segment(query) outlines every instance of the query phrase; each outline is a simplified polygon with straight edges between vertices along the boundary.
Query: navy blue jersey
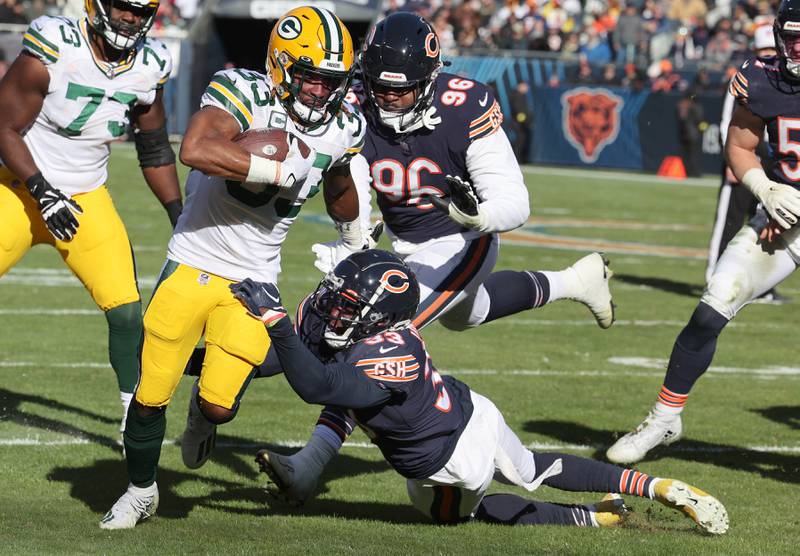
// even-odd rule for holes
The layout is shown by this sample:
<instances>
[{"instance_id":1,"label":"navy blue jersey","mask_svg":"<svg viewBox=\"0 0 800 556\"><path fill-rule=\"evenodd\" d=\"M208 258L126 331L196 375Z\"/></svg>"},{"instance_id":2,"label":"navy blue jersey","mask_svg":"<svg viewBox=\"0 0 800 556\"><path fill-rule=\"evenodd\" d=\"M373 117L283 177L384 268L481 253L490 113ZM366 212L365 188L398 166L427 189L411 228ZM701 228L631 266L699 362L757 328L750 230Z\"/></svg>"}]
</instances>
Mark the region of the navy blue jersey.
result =
<instances>
[{"instance_id":1,"label":"navy blue jersey","mask_svg":"<svg viewBox=\"0 0 800 556\"><path fill-rule=\"evenodd\" d=\"M379 448L390 465L403 476L417 479L426 478L441 469L450 458L458 440L472 413L472 405L469 386L449 376L440 376L433 365L418 331L412 327L398 331L386 332L365 339L344 350L336 351L329 349L322 338L324 327L322 320L309 308L308 297L299 307L295 326L301 341L325 363L346 363L353 374L353 380L369 380L383 390L394 391L391 400L384 404L361 409L344 408Z\"/></svg>"},{"instance_id":2,"label":"navy blue jersey","mask_svg":"<svg viewBox=\"0 0 800 556\"><path fill-rule=\"evenodd\" d=\"M770 165L770 179L796 187L800 186L800 82L787 80L780 68L780 60L776 58L751 58L746 61L731 81L729 89L734 98L766 123L770 150L774 164Z\"/></svg>"},{"instance_id":3,"label":"navy blue jersey","mask_svg":"<svg viewBox=\"0 0 800 556\"><path fill-rule=\"evenodd\" d=\"M465 230L445 214L423 200L427 195L448 196L450 192L444 178L449 174L470 181L466 160L467 149L472 142L497 131L501 125L503 116L492 90L484 84L443 72L436 79L433 106L435 110L428 119L441 119L432 129L425 127L403 135L397 135L389 128L377 121L369 109L364 110L368 125L365 144L361 153L369 163L373 189L377 192L378 205L389 229L401 239L414 243L461 232ZM357 85L354 89L358 97L361 88Z\"/></svg>"}]
</instances>

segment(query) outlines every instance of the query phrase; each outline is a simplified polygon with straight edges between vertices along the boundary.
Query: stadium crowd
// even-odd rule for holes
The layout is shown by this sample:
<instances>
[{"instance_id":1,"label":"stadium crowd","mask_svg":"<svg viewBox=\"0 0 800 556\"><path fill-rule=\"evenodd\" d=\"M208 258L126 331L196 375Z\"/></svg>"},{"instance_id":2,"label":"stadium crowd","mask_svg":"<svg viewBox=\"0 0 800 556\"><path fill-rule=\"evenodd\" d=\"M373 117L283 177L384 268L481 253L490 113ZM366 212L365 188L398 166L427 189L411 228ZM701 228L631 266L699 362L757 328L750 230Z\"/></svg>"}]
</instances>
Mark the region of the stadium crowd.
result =
<instances>
[{"instance_id":1,"label":"stadium crowd","mask_svg":"<svg viewBox=\"0 0 800 556\"><path fill-rule=\"evenodd\" d=\"M7 23L26 24L41 15L65 15L71 17L80 17L84 11L84 0L0 0L0 23ZM197 15L202 0L161 0L157 17L154 25L154 29L181 28L186 28Z\"/></svg>"}]
</instances>

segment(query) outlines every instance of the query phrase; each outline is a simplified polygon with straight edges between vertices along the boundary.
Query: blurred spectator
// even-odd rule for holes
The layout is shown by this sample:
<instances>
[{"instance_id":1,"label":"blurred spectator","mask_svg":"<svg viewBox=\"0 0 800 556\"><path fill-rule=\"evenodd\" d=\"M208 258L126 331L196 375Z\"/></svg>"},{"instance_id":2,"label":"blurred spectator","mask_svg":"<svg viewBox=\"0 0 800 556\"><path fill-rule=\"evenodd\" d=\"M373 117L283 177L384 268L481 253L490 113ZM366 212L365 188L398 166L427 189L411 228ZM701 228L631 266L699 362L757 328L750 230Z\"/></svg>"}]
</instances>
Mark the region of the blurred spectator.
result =
<instances>
[{"instance_id":1,"label":"blurred spectator","mask_svg":"<svg viewBox=\"0 0 800 556\"><path fill-rule=\"evenodd\" d=\"M685 89L686 83L679 74L674 72L672 63L668 60L664 59L657 64L653 72L655 75L653 79L651 88L652 92L670 92Z\"/></svg>"},{"instance_id":2,"label":"blurred spectator","mask_svg":"<svg viewBox=\"0 0 800 556\"><path fill-rule=\"evenodd\" d=\"M700 177L700 158L702 143L702 135L707 125L703 118L702 106L695 101L695 90L689 90L677 104L676 113L678 124L678 137L681 150L681 156L683 160L687 176Z\"/></svg>"},{"instance_id":3,"label":"blurred spectator","mask_svg":"<svg viewBox=\"0 0 800 556\"><path fill-rule=\"evenodd\" d=\"M668 14L669 19L680 21L683 25L691 25L693 19L704 19L707 12L707 6L705 0L672 0Z\"/></svg>"},{"instance_id":4,"label":"blurred spectator","mask_svg":"<svg viewBox=\"0 0 800 556\"><path fill-rule=\"evenodd\" d=\"M611 51L606 36L597 30L596 26L589 26L586 30L585 36L586 38L581 47L580 52L585 55L589 62L596 65L602 65L611 61Z\"/></svg>"},{"instance_id":5,"label":"blurred spectator","mask_svg":"<svg viewBox=\"0 0 800 556\"><path fill-rule=\"evenodd\" d=\"M600 84L611 87L618 86L620 82L617 76L616 65L613 63L609 63L604 66L602 75L600 80Z\"/></svg>"},{"instance_id":6,"label":"blurred spectator","mask_svg":"<svg viewBox=\"0 0 800 556\"><path fill-rule=\"evenodd\" d=\"M595 80L592 67L588 60L585 56L581 55L577 68L575 73L570 81L579 84L593 84Z\"/></svg>"},{"instance_id":7,"label":"blurred spectator","mask_svg":"<svg viewBox=\"0 0 800 556\"><path fill-rule=\"evenodd\" d=\"M616 59L618 63L626 63L633 62L636 58L636 51L643 37L644 30L642 17L638 13L637 7L633 2L629 2L626 6L624 11L620 16L618 20L613 34L614 48L616 52Z\"/></svg>"},{"instance_id":8,"label":"blurred spectator","mask_svg":"<svg viewBox=\"0 0 800 556\"><path fill-rule=\"evenodd\" d=\"M520 81L512 92L509 97L512 112L511 129L513 132L513 138L512 147L519 163L524 163L528 161L528 156L530 145L530 138L532 133L534 122L534 115L528 100L529 87L526 82Z\"/></svg>"},{"instance_id":9,"label":"blurred spectator","mask_svg":"<svg viewBox=\"0 0 800 556\"><path fill-rule=\"evenodd\" d=\"M30 20L26 16L23 3L16 0L0 0L0 22L5 23L26 23Z\"/></svg>"}]
</instances>

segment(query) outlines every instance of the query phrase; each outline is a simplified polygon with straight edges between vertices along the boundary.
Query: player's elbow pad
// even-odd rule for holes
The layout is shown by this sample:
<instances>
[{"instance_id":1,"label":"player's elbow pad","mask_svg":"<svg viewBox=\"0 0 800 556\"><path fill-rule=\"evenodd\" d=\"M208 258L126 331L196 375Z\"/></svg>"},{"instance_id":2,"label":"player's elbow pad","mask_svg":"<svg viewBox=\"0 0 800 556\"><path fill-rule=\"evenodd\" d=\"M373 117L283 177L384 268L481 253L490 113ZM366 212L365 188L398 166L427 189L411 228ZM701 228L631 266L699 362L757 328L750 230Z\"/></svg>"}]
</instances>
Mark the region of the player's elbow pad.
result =
<instances>
[{"instance_id":1,"label":"player's elbow pad","mask_svg":"<svg viewBox=\"0 0 800 556\"><path fill-rule=\"evenodd\" d=\"M176 159L174 152L170 145L166 127L163 126L157 129L148 131L136 131L134 135L134 140L140 165L143 168L164 166L174 164Z\"/></svg>"}]
</instances>

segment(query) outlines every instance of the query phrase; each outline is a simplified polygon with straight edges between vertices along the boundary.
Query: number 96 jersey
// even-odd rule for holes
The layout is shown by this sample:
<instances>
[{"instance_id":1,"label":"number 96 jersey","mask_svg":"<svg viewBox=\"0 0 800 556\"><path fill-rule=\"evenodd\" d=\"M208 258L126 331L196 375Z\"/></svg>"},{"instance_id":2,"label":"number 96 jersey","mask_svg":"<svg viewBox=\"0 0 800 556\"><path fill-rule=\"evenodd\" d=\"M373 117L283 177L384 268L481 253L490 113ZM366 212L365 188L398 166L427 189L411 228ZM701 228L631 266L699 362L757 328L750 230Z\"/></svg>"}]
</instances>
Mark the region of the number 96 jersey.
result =
<instances>
[{"instance_id":1,"label":"number 96 jersey","mask_svg":"<svg viewBox=\"0 0 800 556\"><path fill-rule=\"evenodd\" d=\"M137 105L151 105L155 100L157 91L168 80L172 67L172 60L166 47L159 41L147 38L132 50L129 57L121 63L112 64L96 59L90 46L86 19L79 21L63 17L42 16L33 21L23 36L23 48L44 63L50 76L49 88L40 112L24 138L36 164L51 184L69 196L92 191L106 182L110 143L125 133L130 120L130 110Z\"/></svg>"}]
</instances>

